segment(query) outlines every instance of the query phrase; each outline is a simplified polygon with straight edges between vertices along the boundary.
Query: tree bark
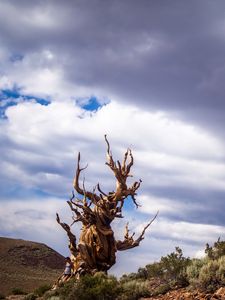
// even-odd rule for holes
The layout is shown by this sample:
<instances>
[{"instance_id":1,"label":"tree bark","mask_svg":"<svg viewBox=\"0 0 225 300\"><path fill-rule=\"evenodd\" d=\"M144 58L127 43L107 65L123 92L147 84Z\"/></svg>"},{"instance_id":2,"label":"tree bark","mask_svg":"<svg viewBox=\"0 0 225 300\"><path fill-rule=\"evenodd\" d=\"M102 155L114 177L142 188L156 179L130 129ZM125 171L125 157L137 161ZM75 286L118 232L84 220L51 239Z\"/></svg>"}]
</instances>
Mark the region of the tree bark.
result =
<instances>
[{"instance_id":1,"label":"tree bark","mask_svg":"<svg viewBox=\"0 0 225 300\"><path fill-rule=\"evenodd\" d=\"M116 241L111 226L111 222L116 218L123 218L122 213L124 202L129 196L137 208L139 206L136 200L136 193L141 184L141 180L135 182L129 188L127 185L127 178L131 177L130 172L134 162L133 156L130 149L126 150L122 163L114 161L111 151L109 143L105 135L105 139L107 146L107 164L112 171L116 179L116 187L115 191L108 193L103 192L98 183L92 192L85 190L84 183L80 187L80 174L86 167L80 168L80 152L78 155L76 174L74 180L74 189L78 194L83 196L82 200L75 197L74 192L68 203L73 213L73 221L70 227L67 223L62 223L58 214L56 220L66 232L69 239L69 246L73 268L73 273L78 279L81 274L93 274L99 271L107 272L116 262L116 251L122 251L139 246L140 242L144 239L144 235L146 230L156 218L158 213L154 217L145 227L138 238L134 240L134 233L129 236L128 224L126 225L124 239L123 241ZM76 244L76 237L71 231L71 226L78 222L82 222L82 228L78 244Z\"/></svg>"}]
</instances>

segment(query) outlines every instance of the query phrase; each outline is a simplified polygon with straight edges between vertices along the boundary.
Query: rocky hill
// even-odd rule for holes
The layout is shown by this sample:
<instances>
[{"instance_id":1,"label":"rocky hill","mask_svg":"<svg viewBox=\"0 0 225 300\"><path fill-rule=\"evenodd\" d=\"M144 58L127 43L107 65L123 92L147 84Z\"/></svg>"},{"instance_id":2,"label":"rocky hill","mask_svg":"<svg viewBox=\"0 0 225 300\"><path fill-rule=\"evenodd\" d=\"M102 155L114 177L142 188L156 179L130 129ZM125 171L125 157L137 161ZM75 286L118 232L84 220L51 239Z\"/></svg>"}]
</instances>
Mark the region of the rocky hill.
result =
<instances>
[{"instance_id":1,"label":"rocky hill","mask_svg":"<svg viewBox=\"0 0 225 300\"><path fill-rule=\"evenodd\" d=\"M11 293L12 289L18 288L25 292L29 292L42 285L47 284L52 284L63 271L64 263L64 257L44 244L23 240L0 237L0 293L7 295L7 294Z\"/></svg>"}]
</instances>

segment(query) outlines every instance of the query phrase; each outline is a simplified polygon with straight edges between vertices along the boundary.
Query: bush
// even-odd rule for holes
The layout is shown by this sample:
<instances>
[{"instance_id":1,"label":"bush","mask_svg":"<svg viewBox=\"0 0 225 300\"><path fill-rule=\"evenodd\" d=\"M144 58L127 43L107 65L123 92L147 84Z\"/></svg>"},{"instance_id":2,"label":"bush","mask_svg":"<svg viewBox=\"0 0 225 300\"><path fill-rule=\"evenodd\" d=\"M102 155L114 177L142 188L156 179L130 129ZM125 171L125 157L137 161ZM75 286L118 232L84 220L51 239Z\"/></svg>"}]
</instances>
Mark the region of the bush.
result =
<instances>
[{"instance_id":1,"label":"bush","mask_svg":"<svg viewBox=\"0 0 225 300\"><path fill-rule=\"evenodd\" d=\"M119 282L112 276L108 276L102 272L97 273L93 276L89 275L82 276L79 280L72 279L61 285L57 290L45 292L51 287L47 286L42 286L35 291L36 295L41 296L44 294L44 300L116 300L136 300L142 297L154 296L168 292L169 290L190 284L190 287L199 288L207 292L214 292L220 286L225 284L225 255L221 255L224 250L224 242L218 240L212 249L208 246L208 251L209 255L203 259L190 259L183 256L182 250L178 247L175 248L175 251L166 256L161 258L160 262L156 262L139 269L137 273L126 274L122 276ZM36 298L27 298L27 300L32 300ZM214 256L212 260L212 252Z\"/></svg>"},{"instance_id":2,"label":"bush","mask_svg":"<svg viewBox=\"0 0 225 300\"><path fill-rule=\"evenodd\" d=\"M15 295L26 295L26 294L22 289L18 288L13 288L12 290L12 294Z\"/></svg>"},{"instance_id":3,"label":"bush","mask_svg":"<svg viewBox=\"0 0 225 300\"><path fill-rule=\"evenodd\" d=\"M165 257L161 257L160 265L161 265L163 277L169 282L171 281L176 282L177 285L182 286L186 286L188 283L186 273L186 269L188 265L189 265L191 261L189 258L185 258L182 251L179 247L175 247L175 252L173 252Z\"/></svg>"},{"instance_id":4,"label":"bush","mask_svg":"<svg viewBox=\"0 0 225 300\"><path fill-rule=\"evenodd\" d=\"M115 277L111 276L107 276L103 273L99 273L94 276L83 276L78 284L78 289L80 293L79 299L81 300L96 299L101 299L108 300L115 299L118 292L118 283ZM83 290L82 292L80 291ZM71 300L73 299L72 297Z\"/></svg>"},{"instance_id":5,"label":"bush","mask_svg":"<svg viewBox=\"0 0 225 300\"><path fill-rule=\"evenodd\" d=\"M137 300L141 297L146 297L150 296L149 285L148 281L138 280L132 280L127 282L121 283L121 293L119 297L117 298L120 300Z\"/></svg>"},{"instance_id":6,"label":"bush","mask_svg":"<svg viewBox=\"0 0 225 300\"><path fill-rule=\"evenodd\" d=\"M60 288L59 287L58 292L60 299L71 300L100 300L102 299L107 300L111 300L115 299L119 293L120 289L118 282L116 278L112 276L107 276L103 273L99 272L93 276L89 275L82 276L79 281L71 280Z\"/></svg>"},{"instance_id":7,"label":"bush","mask_svg":"<svg viewBox=\"0 0 225 300\"><path fill-rule=\"evenodd\" d=\"M163 275L163 271L162 264L159 262L154 262L154 263L146 265L147 277L147 278L151 279L149 278L162 277Z\"/></svg>"},{"instance_id":8,"label":"bush","mask_svg":"<svg viewBox=\"0 0 225 300\"><path fill-rule=\"evenodd\" d=\"M162 284L156 288L152 294L152 296L162 295L166 293L170 290L171 290L171 288L170 284L166 283L167 284Z\"/></svg>"},{"instance_id":9,"label":"bush","mask_svg":"<svg viewBox=\"0 0 225 300\"><path fill-rule=\"evenodd\" d=\"M216 274L219 269L219 265L218 261L210 261L202 267L199 273L199 276L198 281L201 288L209 292L213 292L218 286L219 282L217 277Z\"/></svg>"},{"instance_id":10,"label":"bush","mask_svg":"<svg viewBox=\"0 0 225 300\"><path fill-rule=\"evenodd\" d=\"M221 285L225 285L225 254L224 256L220 257L218 261L219 265L219 268L216 273L216 276L219 281Z\"/></svg>"},{"instance_id":11,"label":"bush","mask_svg":"<svg viewBox=\"0 0 225 300\"><path fill-rule=\"evenodd\" d=\"M123 283L133 280L135 280L141 278L141 275L137 273L131 272L133 273L127 274L123 274L121 278L120 277L120 282Z\"/></svg>"},{"instance_id":12,"label":"bush","mask_svg":"<svg viewBox=\"0 0 225 300\"><path fill-rule=\"evenodd\" d=\"M52 296L59 296L61 300L62 299L67 299L69 295L74 289L77 284L75 280L73 279L68 280L70 281L60 284L60 285L56 290L49 292L47 292L44 296L44 298L48 299L48 295L50 294ZM77 299L76 297L75 299Z\"/></svg>"},{"instance_id":13,"label":"bush","mask_svg":"<svg viewBox=\"0 0 225 300\"><path fill-rule=\"evenodd\" d=\"M138 279L142 279L146 280L148 277L148 272L146 268L147 267L143 268L139 268L137 273L137 277Z\"/></svg>"},{"instance_id":14,"label":"bush","mask_svg":"<svg viewBox=\"0 0 225 300\"><path fill-rule=\"evenodd\" d=\"M206 258L202 258L204 259L193 259L190 264L190 265L187 266L186 271L187 279L190 285L195 288L196 287L198 286L198 280L200 271L203 266L208 263L208 259Z\"/></svg>"},{"instance_id":15,"label":"bush","mask_svg":"<svg viewBox=\"0 0 225 300\"><path fill-rule=\"evenodd\" d=\"M219 286L224 285L225 285L225 255L216 260L213 260L208 257L201 259L193 259L190 265L188 266L186 271L188 280L192 288L198 288L205 291L210 292L214 292Z\"/></svg>"},{"instance_id":16,"label":"bush","mask_svg":"<svg viewBox=\"0 0 225 300\"><path fill-rule=\"evenodd\" d=\"M43 295L43 299L46 300L60 300L59 291L59 289L55 289L57 290L52 290L48 291Z\"/></svg>"},{"instance_id":17,"label":"bush","mask_svg":"<svg viewBox=\"0 0 225 300\"><path fill-rule=\"evenodd\" d=\"M51 286L49 285L43 285L39 287L40 288L35 289L34 294L40 297L44 295L45 293L46 292L51 289Z\"/></svg>"},{"instance_id":18,"label":"bush","mask_svg":"<svg viewBox=\"0 0 225 300\"><path fill-rule=\"evenodd\" d=\"M33 293L29 294L23 299L26 300L33 300L37 299L37 295L36 295Z\"/></svg>"},{"instance_id":19,"label":"bush","mask_svg":"<svg viewBox=\"0 0 225 300\"><path fill-rule=\"evenodd\" d=\"M221 257L225 255L225 241L220 241L220 238L218 238L218 239L214 244L213 246L209 246L209 245L207 242L205 252L208 258L211 259L215 260L220 258Z\"/></svg>"}]
</instances>

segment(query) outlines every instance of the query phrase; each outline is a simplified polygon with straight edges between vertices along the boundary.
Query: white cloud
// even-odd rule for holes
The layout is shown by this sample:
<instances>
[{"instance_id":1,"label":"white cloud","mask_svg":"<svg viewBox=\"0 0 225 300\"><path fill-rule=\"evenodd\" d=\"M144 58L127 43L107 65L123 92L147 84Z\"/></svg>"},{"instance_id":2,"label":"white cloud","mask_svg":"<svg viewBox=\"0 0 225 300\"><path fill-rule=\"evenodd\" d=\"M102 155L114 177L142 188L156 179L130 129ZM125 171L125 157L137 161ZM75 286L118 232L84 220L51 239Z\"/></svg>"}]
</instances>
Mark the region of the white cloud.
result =
<instances>
[{"instance_id":1,"label":"white cloud","mask_svg":"<svg viewBox=\"0 0 225 300\"><path fill-rule=\"evenodd\" d=\"M2 199L0 212L1 216L0 221L0 235L15 238L20 238L44 243L66 255L68 253L67 246L67 238L61 227L56 223L55 216L56 212L59 212L62 217L65 221L70 221L68 217L70 217L70 211L67 207L66 203L62 199L56 198L46 198L16 199Z\"/></svg>"},{"instance_id":2,"label":"white cloud","mask_svg":"<svg viewBox=\"0 0 225 300\"><path fill-rule=\"evenodd\" d=\"M80 150L82 155L82 164L90 163L85 173L86 186L89 190L99 181L106 192L112 190L115 184L113 176L104 164L105 160L105 143L103 137L106 132L110 141L115 159L121 159L124 152L124 147L132 147L135 160L133 173L135 178L143 178L143 184L140 189L140 199L141 207L138 213L131 213L130 209L125 210L125 218L130 221L131 229L140 232L149 218L148 214L153 215L159 209L161 214L151 227L140 247L132 250L136 263L131 265L129 260L130 256L118 253L118 264L111 270L117 274L136 270L138 266L144 265L165 255L177 245L183 246L188 256L194 255L203 248L206 242L213 241L225 231L223 226L201 224L201 215L199 215L199 225L188 221L193 211L202 212L202 204L198 202L190 205L182 200L177 201L172 195L156 196L150 193L152 186L169 187L175 188L187 186L193 189L224 190L222 183L225 173L225 169L222 159L224 155L223 143L199 129L177 121L162 113L145 112L136 107L123 105L113 102L103 107L95 113L86 112L71 102L56 102L44 107L37 103L21 103L16 106L8 108L6 112L8 119L1 124L3 130L1 134L5 141L1 158L1 175L9 185L20 186L24 189L40 190L54 196L50 198L38 197L23 201L19 200L1 201L5 210L1 213L2 233L12 236L43 241L61 252L66 250L67 241L64 233L55 226L54 214L56 210L62 211L63 217L66 203L57 199L56 195L62 195L67 199L71 191L74 172L76 155ZM115 224L115 230L117 238L122 238L123 233L121 229L125 224L125 220ZM182 217L186 220L173 220L171 215ZM211 215L215 223L216 215L212 210ZM67 210L67 221L72 214Z\"/></svg>"},{"instance_id":3,"label":"white cloud","mask_svg":"<svg viewBox=\"0 0 225 300\"><path fill-rule=\"evenodd\" d=\"M133 249L137 267L172 250L177 242L193 255L199 251L199 242L212 241L223 229L223 225L225 167L224 160L225 154L224 141L214 137L223 133L224 96L223 79L224 46L217 25L224 25L223 5L204 4L204 10L200 4L192 17L192 31L189 25L191 3L184 7L175 5L172 9L162 9L160 2L154 5L139 5L135 1L113 2L109 5L95 1L91 4L70 2L66 5L59 1L48 2L14 1L0 2L0 89L20 88L21 94L51 99L52 103L44 107L32 101L21 103L22 99L17 98L18 105L7 109L7 120L0 120L0 188L4 212L0 216L4 218L4 230L7 234L30 239L34 236L38 239L49 242L56 248L66 244L55 231L52 213L61 202L56 198L63 195L67 198L71 190L77 152L81 151L83 164L90 163L85 173L86 185L89 190L99 181L106 192L114 188L114 178L105 165L105 145L103 137L107 132L116 159L121 159L125 147L130 147L133 151L135 162L133 173L135 178L143 180L139 193L141 205L138 216L130 214L130 207L124 212L138 231L146 218L160 210L160 217L151 229L152 237L147 235L141 250ZM113 101L95 113L85 112L73 103L95 96L103 103L109 98ZM126 270L135 267L128 260L130 255L122 254L118 258ZM31 194L31 203L13 197L21 189L20 193ZM210 128L212 133L187 122L182 122L180 118ZM37 191L49 194L51 198L39 197ZM8 203L5 199L5 193L12 200ZM11 99L4 99L3 106ZM12 217L16 218L18 223L13 222ZM40 207L44 202L46 206Z\"/></svg>"},{"instance_id":4,"label":"white cloud","mask_svg":"<svg viewBox=\"0 0 225 300\"><path fill-rule=\"evenodd\" d=\"M128 146L133 149L135 161L134 174L137 178L143 178L143 189L149 189L149 184L157 186L182 186L187 185L194 188L199 187L224 190L225 166L221 160L224 156L224 148L222 142L196 128L169 118L169 116L161 113L147 113L135 107L127 106L112 102L95 113L84 112L72 102L54 102L47 106L44 106L32 102L23 103L7 109L6 113L8 120L3 124L4 134L13 146L9 146L5 154L5 160L2 164L6 174L13 174L20 180L24 177L23 184L31 182L37 183L41 173L46 173L42 181L52 180L57 182L57 176L62 176L62 180L68 180L66 173L72 174L75 162L76 154L80 150L84 161L90 163L86 179L94 181L103 180L102 174L110 174L104 166L105 154L103 135L107 133L116 157L121 159L124 152L124 148ZM21 177L14 174L21 172ZM54 171L47 171L53 167Z\"/></svg>"},{"instance_id":5,"label":"white cloud","mask_svg":"<svg viewBox=\"0 0 225 300\"><path fill-rule=\"evenodd\" d=\"M196 224L187 222L179 221L181 222L174 221L162 220L162 222L161 223L159 219L156 225L154 228L159 236L163 236L169 238L172 240L184 241L183 242L187 241L195 243L203 243L215 241L218 237L224 234L224 226L220 226L204 224Z\"/></svg>"}]
</instances>

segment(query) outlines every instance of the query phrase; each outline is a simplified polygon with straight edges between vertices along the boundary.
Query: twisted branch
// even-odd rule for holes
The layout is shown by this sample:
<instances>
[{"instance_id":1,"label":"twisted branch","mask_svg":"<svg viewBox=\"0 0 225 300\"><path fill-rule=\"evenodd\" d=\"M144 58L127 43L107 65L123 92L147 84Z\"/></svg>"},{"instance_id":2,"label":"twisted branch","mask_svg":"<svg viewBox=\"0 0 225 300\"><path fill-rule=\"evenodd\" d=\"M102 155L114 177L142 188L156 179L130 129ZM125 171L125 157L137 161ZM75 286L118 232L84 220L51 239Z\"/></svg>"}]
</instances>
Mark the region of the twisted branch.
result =
<instances>
[{"instance_id":1,"label":"twisted branch","mask_svg":"<svg viewBox=\"0 0 225 300\"><path fill-rule=\"evenodd\" d=\"M75 256L77 255L78 251L76 244L76 236L72 233L69 225L65 223L61 222L60 218L57 212L56 214L56 220L66 232L69 239L69 248L72 254Z\"/></svg>"},{"instance_id":2,"label":"twisted branch","mask_svg":"<svg viewBox=\"0 0 225 300\"><path fill-rule=\"evenodd\" d=\"M134 238L135 233L134 233L131 235L129 235L128 223L126 224L125 231L124 240L122 241L117 241L116 244L117 250L122 251L126 250L139 246L140 242L144 239L144 236L145 232L150 225L151 225L158 215L159 212L156 213L156 214L150 222L145 226L140 235L135 241Z\"/></svg>"}]
</instances>

